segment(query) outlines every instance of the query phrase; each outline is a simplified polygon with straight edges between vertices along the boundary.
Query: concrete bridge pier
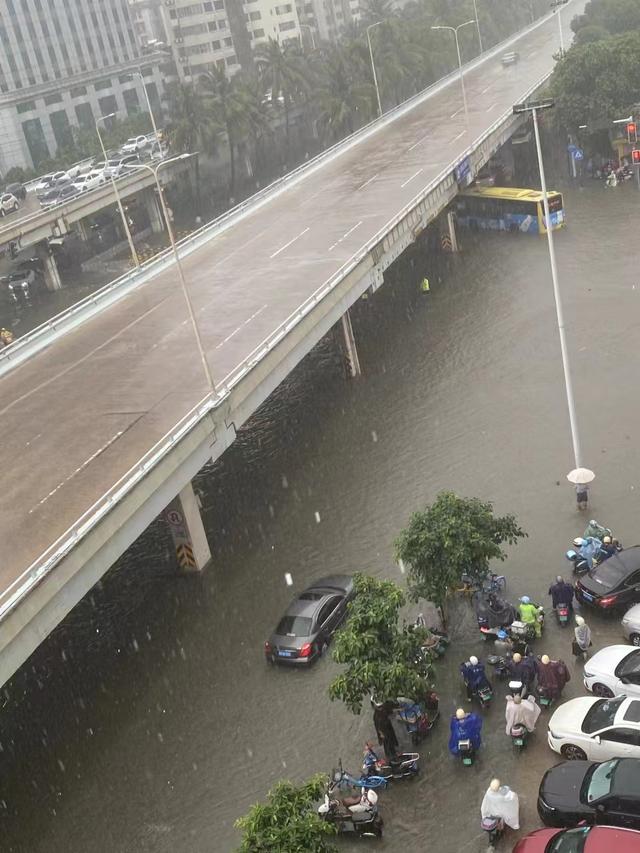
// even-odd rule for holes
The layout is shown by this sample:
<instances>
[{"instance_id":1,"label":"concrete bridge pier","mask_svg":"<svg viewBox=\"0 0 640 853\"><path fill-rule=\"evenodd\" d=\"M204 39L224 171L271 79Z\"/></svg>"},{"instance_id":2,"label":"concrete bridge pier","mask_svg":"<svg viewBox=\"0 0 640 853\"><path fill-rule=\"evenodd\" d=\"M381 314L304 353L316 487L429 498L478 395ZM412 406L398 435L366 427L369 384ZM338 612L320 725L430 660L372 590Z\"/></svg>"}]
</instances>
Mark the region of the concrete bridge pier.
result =
<instances>
[{"instance_id":1,"label":"concrete bridge pier","mask_svg":"<svg viewBox=\"0 0 640 853\"><path fill-rule=\"evenodd\" d=\"M46 243L40 243L37 247L37 254L43 263L43 271L45 284L48 290L51 291L62 289L63 285L60 277L56 261L49 248Z\"/></svg>"},{"instance_id":2,"label":"concrete bridge pier","mask_svg":"<svg viewBox=\"0 0 640 853\"><path fill-rule=\"evenodd\" d=\"M200 513L200 501L190 481L167 507L164 512L164 516L169 526L175 548L177 563L180 570L185 573L201 572L211 560L211 553Z\"/></svg>"},{"instance_id":3,"label":"concrete bridge pier","mask_svg":"<svg viewBox=\"0 0 640 853\"><path fill-rule=\"evenodd\" d=\"M457 239L455 220L455 215L453 211L449 211L447 214L447 220L452 253L457 253L459 250Z\"/></svg>"},{"instance_id":4,"label":"concrete bridge pier","mask_svg":"<svg viewBox=\"0 0 640 853\"><path fill-rule=\"evenodd\" d=\"M354 335L350 315L349 308L342 316L341 321L345 349L349 370L351 377L355 377L360 376L362 372L360 364Z\"/></svg>"},{"instance_id":5,"label":"concrete bridge pier","mask_svg":"<svg viewBox=\"0 0 640 853\"><path fill-rule=\"evenodd\" d=\"M144 203L149 219L151 229L154 234L161 234L165 229L165 224L155 188L150 188L143 193Z\"/></svg>"}]
</instances>

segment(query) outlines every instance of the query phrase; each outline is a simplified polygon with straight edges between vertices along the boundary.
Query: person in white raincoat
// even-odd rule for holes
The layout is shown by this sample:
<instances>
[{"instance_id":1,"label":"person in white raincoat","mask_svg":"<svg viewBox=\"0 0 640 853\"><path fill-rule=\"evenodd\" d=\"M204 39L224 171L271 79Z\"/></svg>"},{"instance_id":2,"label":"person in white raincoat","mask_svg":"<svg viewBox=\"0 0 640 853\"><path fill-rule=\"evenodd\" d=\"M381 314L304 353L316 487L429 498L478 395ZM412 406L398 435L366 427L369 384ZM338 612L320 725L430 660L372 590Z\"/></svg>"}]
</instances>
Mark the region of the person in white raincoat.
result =
<instances>
[{"instance_id":1,"label":"person in white raincoat","mask_svg":"<svg viewBox=\"0 0 640 853\"><path fill-rule=\"evenodd\" d=\"M518 795L507 786L501 784L499 779L493 779L484 796L481 806L481 818L494 817L500 818L504 824L515 830L519 830L519 800Z\"/></svg>"},{"instance_id":2,"label":"person in white raincoat","mask_svg":"<svg viewBox=\"0 0 640 853\"><path fill-rule=\"evenodd\" d=\"M530 733L534 731L535 725L541 712L540 708L532 697L523 699L518 695L515 696L507 695L505 715L506 723L506 734L510 736L512 728L516 725L523 724Z\"/></svg>"}]
</instances>

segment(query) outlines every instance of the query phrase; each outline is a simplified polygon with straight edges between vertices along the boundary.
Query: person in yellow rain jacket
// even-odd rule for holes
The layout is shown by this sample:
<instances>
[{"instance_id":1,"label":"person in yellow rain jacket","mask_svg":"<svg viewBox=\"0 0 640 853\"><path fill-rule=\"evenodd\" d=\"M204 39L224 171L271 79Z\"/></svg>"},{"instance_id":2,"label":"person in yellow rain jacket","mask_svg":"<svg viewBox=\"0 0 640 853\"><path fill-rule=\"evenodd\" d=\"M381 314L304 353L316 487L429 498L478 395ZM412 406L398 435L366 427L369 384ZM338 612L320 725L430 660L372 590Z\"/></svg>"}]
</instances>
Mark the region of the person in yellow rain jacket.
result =
<instances>
[{"instance_id":1,"label":"person in yellow rain jacket","mask_svg":"<svg viewBox=\"0 0 640 853\"><path fill-rule=\"evenodd\" d=\"M536 638L540 638L542 631L541 624L538 617L539 617L538 608L533 604L531 602L529 596L523 596L520 600L518 608L520 619L521 621L534 627Z\"/></svg>"}]
</instances>

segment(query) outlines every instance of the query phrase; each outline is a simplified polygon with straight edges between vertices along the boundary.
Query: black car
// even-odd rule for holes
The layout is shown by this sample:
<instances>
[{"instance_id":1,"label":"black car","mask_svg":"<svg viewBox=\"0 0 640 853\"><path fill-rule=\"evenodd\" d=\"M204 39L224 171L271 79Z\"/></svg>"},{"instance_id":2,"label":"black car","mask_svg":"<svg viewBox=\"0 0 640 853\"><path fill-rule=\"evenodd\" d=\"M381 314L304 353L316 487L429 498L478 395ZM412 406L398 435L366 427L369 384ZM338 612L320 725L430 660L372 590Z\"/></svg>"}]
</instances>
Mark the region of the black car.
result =
<instances>
[{"instance_id":1,"label":"black car","mask_svg":"<svg viewBox=\"0 0 640 853\"><path fill-rule=\"evenodd\" d=\"M554 766L545 773L540 785L538 797L538 812L545 825L560 827L575 826L581 822L640 828L640 759L630 758L618 758L606 762L572 761Z\"/></svg>"},{"instance_id":2,"label":"black car","mask_svg":"<svg viewBox=\"0 0 640 853\"><path fill-rule=\"evenodd\" d=\"M24 201L27 193L26 189L23 184L19 183L11 183L5 187L5 192L11 194L20 200Z\"/></svg>"},{"instance_id":3,"label":"black car","mask_svg":"<svg viewBox=\"0 0 640 853\"><path fill-rule=\"evenodd\" d=\"M344 619L348 603L354 596L353 580L351 576L334 575L319 579L297 596L290 604L275 630L264 646L265 655L268 662L307 666L323 654L334 632Z\"/></svg>"},{"instance_id":4,"label":"black car","mask_svg":"<svg viewBox=\"0 0 640 853\"><path fill-rule=\"evenodd\" d=\"M635 546L623 550L605 560L579 578L575 588L576 598L581 602L604 610L628 606L640 600L640 546Z\"/></svg>"}]
</instances>

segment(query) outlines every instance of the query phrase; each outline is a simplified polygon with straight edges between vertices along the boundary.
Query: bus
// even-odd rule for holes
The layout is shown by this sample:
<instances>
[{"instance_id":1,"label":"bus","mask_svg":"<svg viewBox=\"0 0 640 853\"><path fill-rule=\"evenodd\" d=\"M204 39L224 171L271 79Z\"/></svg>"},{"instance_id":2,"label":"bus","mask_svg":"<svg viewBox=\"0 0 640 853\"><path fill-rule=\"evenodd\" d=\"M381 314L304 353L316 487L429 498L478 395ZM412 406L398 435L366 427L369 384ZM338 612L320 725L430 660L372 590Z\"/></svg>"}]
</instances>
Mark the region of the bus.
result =
<instances>
[{"instance_id":1,"label":"bus","mask_svg":"<svg viewBox=\"0 0 640 853\"><path fill-rule=\"evenodd\" d=\"M493 230L543 234L547 233L544 221L543 193L539 190L476 185L464 190L457 196L456 203L457 220L461 225L476 230ZM552 229L556 230L564 226L565 220L562 194L555 191L548 191L548 199Z\"/></svg>"}]
</instances>

